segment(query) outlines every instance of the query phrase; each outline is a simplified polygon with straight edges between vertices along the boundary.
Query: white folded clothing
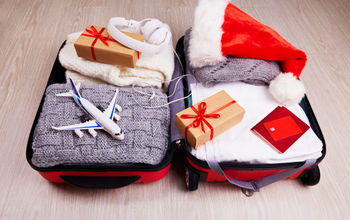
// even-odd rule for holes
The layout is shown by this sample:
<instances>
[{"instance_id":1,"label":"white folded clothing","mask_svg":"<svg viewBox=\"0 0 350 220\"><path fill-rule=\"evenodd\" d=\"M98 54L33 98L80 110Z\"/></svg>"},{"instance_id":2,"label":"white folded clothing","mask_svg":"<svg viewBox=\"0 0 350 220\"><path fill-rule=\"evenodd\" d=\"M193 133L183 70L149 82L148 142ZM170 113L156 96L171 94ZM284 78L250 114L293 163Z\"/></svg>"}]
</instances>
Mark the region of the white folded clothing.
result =
<instances>
[{"instance_id":1,"label":"white folded clothing","mask_svg":"<svg viewBox=\"0 0 350 220\"><path fill-rule=\"evenodd\" d=\"M257 86L239 82L231 83L219 84L213 87L208 88L204 87L200 84L191 84L192 96L192 100L193 104L197 103L219 91L224 90L245 109L246 112L242 121L217 137L196 149L191 148L190 153L200 160L215 160L219 162L227 161L244 162L255 164L264 163L280 163L304 161L307 159L315 159L320 158L323 145L321 141L310 127L287 151L280 154L254 133L250 129L260 121L279 105L270 94L267 86ZM298 105L292 105L287 108L303 121L310 126L309 121L302 108Z\"/></svg>"},{"instance_id":2,"label":"white folded clothing","mask_svg":"<svg viewBox=\"0 0 350 220\"><path fill-rule=\"evenodd\" d=\"M65 73L66 79L66 81L69 82L69 79L72 79L74 83L79 84L77 83L86 84L105 84L105 81L101 80L102 79L95 78L80 74L80 73L74 71L68 70L67 69Z\"/></svg>"},{"instance_id":3,"label":"white folded clothing","mask_svg":"<svg viewBox=\"0 0 350 220\"><path fill-rule=\"evenodd\" d=\"M136 67L132 68L116 65L105 64L84 59L77 56L74 46L75 40L80 36L81 32L68 35L66 45L61 50L59 54L59 60L62 66L69 70L77 72L84 75L103 80L111 84L119 86L130 86L132 85L144 87L151 87L163 88L166 92L174 70L174 56L172 42L157 54L152 54L140 53L140 56L136 63Z\"/></svg>"}]
</instances>

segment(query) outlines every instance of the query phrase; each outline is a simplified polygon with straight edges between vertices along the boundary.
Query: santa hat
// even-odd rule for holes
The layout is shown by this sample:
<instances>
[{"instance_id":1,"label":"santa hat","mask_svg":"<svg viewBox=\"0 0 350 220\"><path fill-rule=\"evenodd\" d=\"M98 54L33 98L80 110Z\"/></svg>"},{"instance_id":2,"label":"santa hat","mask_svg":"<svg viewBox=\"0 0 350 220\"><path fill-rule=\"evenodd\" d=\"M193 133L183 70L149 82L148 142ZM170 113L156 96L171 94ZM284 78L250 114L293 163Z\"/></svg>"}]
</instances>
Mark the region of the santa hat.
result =
<instances>
[{"instance_id":1,"label":"santa hat","mask_svg":"<svg viewBox=\"0 0 350 220\"><path fill-rule=\"evenodd\" d=\"M227 0L220 0L216 1L208 0L200 0L195 12L194 24L192 28L191 37L189 44L189 60L191 67L198 68L208 65L214 65L225 60L228 55L236 57L260 59L274 61L279 61L285 73L278 75L275 79L271 81L269 90L274 97L283 104L289 104L298 103L304 95L305 91L303 84L298 79L306 63L306 54L292 45L284 39L273 29L257 21L250 16L239 9Z\"/></svg>"}]
</instances>

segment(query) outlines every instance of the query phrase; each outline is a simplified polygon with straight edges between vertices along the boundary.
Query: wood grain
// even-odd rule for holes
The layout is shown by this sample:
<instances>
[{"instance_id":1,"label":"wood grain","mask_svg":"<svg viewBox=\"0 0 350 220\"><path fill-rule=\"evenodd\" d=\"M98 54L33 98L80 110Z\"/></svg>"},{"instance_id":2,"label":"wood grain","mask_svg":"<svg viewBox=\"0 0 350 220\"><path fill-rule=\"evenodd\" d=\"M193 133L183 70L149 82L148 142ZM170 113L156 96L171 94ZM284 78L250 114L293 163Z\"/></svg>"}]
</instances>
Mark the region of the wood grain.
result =
<instances>
[{"instance_id":1,"label":"wood grain","mask_svg":"<svg viewBox=\"0 0 350 220\"><path fill-rule=\"evenodd\" d=\"M316 187L305 187L293 180L279 182L262 190L250 198L246 198L237 188L225 183L201 183L198 190L194 192L186 192L184 182L183 162L177 159L169 174L163 180L148 184L137 184L114 190L90 190L78 189L67 185L49 183L38 175L27 163L25 157L26 144L31 126L59 47L68 33L82 30L87 24L104 25L111 16L123 16L137 20L148 17L156 17L169 24L172 29L175 43L192 24L195 1L153 0L149 1L127 0L116 1L110 0L52 0L48 1L38 0L1 0L0 5L0 144L0 219L185 219L218 219L222 218L277 219L349 219L350 187L349 145L350 140L350 0L236 0L236 5L262 22L274 28L289 41L306 52L308 56L308 63L302 75L311 102L326 139L328 150L326 158L321 165L321 181Z\"/></svg>"}]
</instances>

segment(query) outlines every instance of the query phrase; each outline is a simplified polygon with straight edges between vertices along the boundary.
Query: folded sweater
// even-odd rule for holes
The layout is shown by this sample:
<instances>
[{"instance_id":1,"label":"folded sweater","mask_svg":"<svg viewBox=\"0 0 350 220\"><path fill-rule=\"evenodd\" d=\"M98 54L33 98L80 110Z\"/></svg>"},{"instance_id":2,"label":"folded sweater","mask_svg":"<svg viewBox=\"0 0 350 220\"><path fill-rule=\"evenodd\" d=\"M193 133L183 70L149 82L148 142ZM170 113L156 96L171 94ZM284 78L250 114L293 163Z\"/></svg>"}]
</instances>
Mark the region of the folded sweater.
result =
<instances>
[{"instance_id":1,"label":"folded sweater","mask_svg":"<svg viewBox=\"0 0 350 220\"><path fill-rule=\"evenodd\" d=\"M69 82L69 78L72 79L75 84L81 83L82 84L106 84L106 82L100 79L87 76L74 71L68 70L65 71L66 81Z\"/></svg>"},{"instance_id":2,"label":"folded sweater","mask_svg":"<svg viewBox=\"0 0 350 220\"><path fill-rule=\"evenodd\" d=\"M55 94L65 92L71 88L68 84L53 84L48 87L45 95L45 99L39 119L34 132L32 146L33 152L32 161L35 166L42 167L51 167L57 165L101 165L112 166L116 164L120 165L130 163L134 163L157 164L161 162L165 155L168 148L169 126L169 116L170 112L168 106L152 109L146 109L136 104L132 97L134 93L132 89L123 87L119 88L118 104L122 106L123 111L115 113L122 117L117 123L125 133L125 139L121 141L115 139L102 129L96 131L98 136L94 137L85 130L81 131L85 134L80 138L72 131L59 131L55 130L50 126L61 126L79 123L90 119L84 111L69 97L57 97ZM115 92L114 86L100 84L98 85L82 85L80 90L81 95L99 108L105 109L111 100ZM149 96L143 95L136 92L134 98L140 103L151 106L158 106L167 103L167 96L158 89L148 88L136 88L139 90L150 93L155 90L156 95L161 98L154 99L148 103Z\"/></svg>"},{"instance_id":3,"label":"folded sweater","mask_svg":"<svg viewBox=\"0 0 350 220\"><path fill-rule=\"evenodd\" d=\"M69 70L77 72L81 74L100 79L111 84L119 86L127 86L134 85L144 87L154 86L152 87L162 88L167 91L168 85L174 70L174 57L172 45L172 42L157 54L151 54L141 53L135 68L130 68L122 66L116 65L105 64L84 59L77 56L74 46L75 40L80 36L81 32L68 35L66 45L61 50L59 54L59 60L63 67Z\"/></svg>"}]
</instances>

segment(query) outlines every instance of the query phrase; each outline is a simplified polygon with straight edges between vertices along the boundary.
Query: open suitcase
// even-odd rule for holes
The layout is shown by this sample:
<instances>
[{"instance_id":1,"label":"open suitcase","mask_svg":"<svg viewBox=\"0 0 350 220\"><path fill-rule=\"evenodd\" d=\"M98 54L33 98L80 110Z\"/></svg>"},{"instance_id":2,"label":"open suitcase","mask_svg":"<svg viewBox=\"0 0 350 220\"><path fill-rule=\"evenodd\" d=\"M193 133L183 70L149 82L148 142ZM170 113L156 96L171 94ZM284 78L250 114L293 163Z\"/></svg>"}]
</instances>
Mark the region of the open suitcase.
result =
<instances>
[{"instance_id":1,"label":"open suitcase","mask_svg":"<svg viewBox=\"0 0 350 220\"><path fill-rule=\"evenodd\" d=\"M33 124L27 144L26 155L27 160L31 167L37 171L46 179L49 181L58 183L65 182L78 187L87 188L116 188L125 186L134 183L143 183L156 181L161 179L168 173L175 150L174 143L169 142L165 156L160 163L155 165L140 163L127 164L127 166L119 165L112 166L96 165L58 165L44 168L36 166L32 163L33 150L32 148L33 136L35 128L38 122L39 116L43 106L45 96L43 96ZM46 89L50 84L66 83L65 71L66 69L62 67L57 57L50 75Z\"/></svg>"},{"instance_id":2,"label":"open suitcase","mask_svg":"<svg viewBox=\"0 0 350 220\"><path fill-rule=\"evenodd\" d=\"M219 181L217 182L228 181L237 186L241 187L244 194L250 196L260 188L282 179L289 178L299 178L304 185L314 185L318 183L320 179L320 171L318 165L326 155L326 148L325 141L318 123L306 95L299 104L301 106L310 122L310 126L321 141L323 145L322 152L322 156L315 161L311 162L296 162L288 163L266 164L253 164L234 162L223 162L215 164L208 164L207 161L200 160L188 152L188 145L174 125L175 114L191 105L189 98L171 105L171 139L181 145L185 155L186 177L186 185L189 190L197 190L200 179L207 182ZM176 89L176 95L169 101L188 96L190 94L188 77L186 75ZM181 59L185 74L186 70L183 41L183 36L177 43L176 50ZM173 89L175 87L174 82L169 86ZM178 77L181 73L176 73Z\"/></svg>"}]
</instances>

